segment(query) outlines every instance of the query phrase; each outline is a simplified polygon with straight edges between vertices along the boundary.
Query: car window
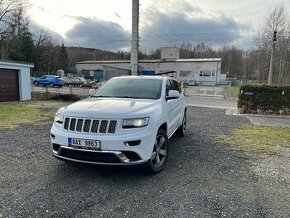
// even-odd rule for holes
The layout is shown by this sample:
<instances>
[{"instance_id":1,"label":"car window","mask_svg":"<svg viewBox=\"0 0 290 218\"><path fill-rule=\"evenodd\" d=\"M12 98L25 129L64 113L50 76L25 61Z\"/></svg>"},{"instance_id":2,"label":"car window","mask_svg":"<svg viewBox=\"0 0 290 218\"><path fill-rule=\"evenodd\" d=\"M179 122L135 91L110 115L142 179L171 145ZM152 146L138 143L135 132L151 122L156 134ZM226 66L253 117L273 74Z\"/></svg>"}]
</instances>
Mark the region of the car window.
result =
<instances>
[{"instance_id":1,"label":"car window","mask_svg":"<svg viewBox=\"0 0 290 218\"><path fill-rule=\"evenodd\" d=\"M174 80L170 80L172 85L172 90L176 90L180 92L181 92L181 90L178 82Z\"/></svg>"},{"instance_id":2,"label":"car window","mask_svg":"<svg viewBox=\"0 0 290 218\"><path fill-rule=\"evenodd\" d=\"M167 79L166 84L166 96L170 95L169 94L169 90L172 90L172 87L169 79L168 81Z\"/></svg>"},{"instance_id":3,"label":"car window","mask_svg":"<svg viewBox=\"0 0 290 218\"><path fill-rule=\"evenodd\" d=\"M114 79L110 80L103 85L92 97L106 97L129 98L133 98L154 99L159 99L161 95L161 92L162 80L152 79L130 78L120 78L118 79Z\"/></svg>"}]
</instances>

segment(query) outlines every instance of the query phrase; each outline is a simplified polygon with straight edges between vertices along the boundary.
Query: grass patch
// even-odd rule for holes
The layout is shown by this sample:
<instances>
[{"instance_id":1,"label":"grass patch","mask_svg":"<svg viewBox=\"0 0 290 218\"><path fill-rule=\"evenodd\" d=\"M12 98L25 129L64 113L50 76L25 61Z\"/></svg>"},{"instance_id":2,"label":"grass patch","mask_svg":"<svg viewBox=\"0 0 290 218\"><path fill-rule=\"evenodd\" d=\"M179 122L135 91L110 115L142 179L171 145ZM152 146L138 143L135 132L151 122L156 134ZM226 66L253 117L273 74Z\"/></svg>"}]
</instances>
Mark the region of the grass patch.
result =
<instances>
[{"instance_id":1,"label":"grass patch","mask_svg":"<svg viewBox=\"0 0 290 218\"><path fill-rule=\"evenodd\" d=\"M14 128L19 125L22 124L41 124L46 123L52 120L57 109L55 108L42 108L32 102L30 103L2 104L0 104L0 128Z\"/></svg>"},{"instance_id":2,"label":"grass patch","mask_svg":"<svg viewBox=\"0 0 290 218\"><path fill-rule=\"evenodd\" d=\"M264 127L251 125L247 125L242 128L234 130L231 135L221 135L217 137L217 142L220 142L228 144L233 148L244 152L248 154L257 154L274 155L283 156L285 152L285 149L290 148L290 128L274 127ZM289 149L287 153L289 153Z\"/></svg>"},{"instance_id":3,"label":"grass patch","mask_svg":"<svg viewBox=\"0 0 290 218\"><path fill-rule=\"evenodd\" d=\"M227 98L238 98L239 96L240 87L229 86L225 86L223 89L224 93L224 96Z\"/></svg>"}]
</instances>

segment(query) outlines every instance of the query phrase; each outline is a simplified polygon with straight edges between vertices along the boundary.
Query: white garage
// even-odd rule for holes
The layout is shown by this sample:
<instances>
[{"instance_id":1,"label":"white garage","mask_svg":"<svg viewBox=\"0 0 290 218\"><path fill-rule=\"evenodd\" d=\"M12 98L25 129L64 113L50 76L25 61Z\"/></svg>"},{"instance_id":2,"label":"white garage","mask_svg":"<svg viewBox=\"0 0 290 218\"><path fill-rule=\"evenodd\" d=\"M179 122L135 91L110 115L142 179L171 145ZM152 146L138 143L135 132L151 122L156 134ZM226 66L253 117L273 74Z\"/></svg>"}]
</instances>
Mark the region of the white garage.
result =
<instances>
[{"instance_id":1,"label":"white garage","mask_svg":"<svg viewBox=\"0 0 290 218\"><path fill-rule=\"evenodd\" d=\"M28 63L9 61L0 60L0 102L18 101L22 101L31 100L31 95L30 74L31 68L35 67L32 63Z\"/></svg>"}]
</instances>

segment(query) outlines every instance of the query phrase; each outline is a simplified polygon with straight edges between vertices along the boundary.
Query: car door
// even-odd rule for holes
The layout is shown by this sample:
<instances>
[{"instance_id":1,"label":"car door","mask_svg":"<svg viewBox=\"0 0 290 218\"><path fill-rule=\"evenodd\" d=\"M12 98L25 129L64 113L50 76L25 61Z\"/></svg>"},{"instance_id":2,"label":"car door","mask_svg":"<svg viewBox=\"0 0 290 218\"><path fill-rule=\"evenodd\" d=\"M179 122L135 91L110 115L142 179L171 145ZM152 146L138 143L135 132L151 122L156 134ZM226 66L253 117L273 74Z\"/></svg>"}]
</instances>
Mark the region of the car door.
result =
<instances>
[{"instance_id":1,"label":"car door","mask_svg":"<svg viewBox=\"0 0 290 218\"><path fill-rule=\"evenodd\" d=\"M40 76L39 83L39 84L44 85L48 84L48 80L47 76L42 76L41 78Z\"/></svg>"},{"instance_id":2,"label":"car door","mask_svg":"<svg viewBox=\"0 0 290 218\"><path fill-rule=\"evenodd\" d=\"M176 123L177 123L179 110L179 99L167 99L166 102L166 106L168 117L168 135L171 135L175 130L178 127ZM166 95L167 97L170 90L174 90L174 86L173 85L172 80L168 79L166 82Z\"/></svg>"},{"instance_id":3,"label":"car door","mask_svg":"<svg viewBox=\"0 0 290 218\"><path fill-rule=\"evenodd\" d=\"M174 112L175 116L175 120L174 120L176 128L180 126L182 122L183 116L182 106L183 107L184 96L181 91L181 89L179 83L175 80L170 80L172 85L172 89L178 91L180 93L180 97L177 99L175 99L175 101L177 104Z\"/></svg>"}]
</instances>

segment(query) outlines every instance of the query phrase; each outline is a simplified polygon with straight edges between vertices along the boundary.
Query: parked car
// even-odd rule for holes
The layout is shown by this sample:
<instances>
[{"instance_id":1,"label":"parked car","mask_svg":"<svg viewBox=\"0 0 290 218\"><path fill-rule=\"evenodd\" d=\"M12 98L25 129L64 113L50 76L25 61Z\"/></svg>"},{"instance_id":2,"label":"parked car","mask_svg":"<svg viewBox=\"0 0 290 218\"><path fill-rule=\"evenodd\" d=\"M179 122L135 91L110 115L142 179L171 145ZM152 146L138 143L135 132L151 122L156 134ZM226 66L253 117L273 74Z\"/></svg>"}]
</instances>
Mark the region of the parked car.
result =
<instances>
[{"instance_id":1,"label":"parked car","mask_svg":"<svg viewBox=\"0 0 290 218\"><path fill-rule=\"evenodd\" d=\"M175 133L180 136L184 135L186 127L186 109L185 98L180 89L178 82L174 78L155 76L127 76L112 78L99 89L92 92L89 98L87 98L62 108L57 111L51 130L51 142L54 156L62 160L93 164L110 165L134 165L143 164L150 172L155 173L160 172L164 167L167 161L168 155L168 139Z\"/></svg>"},{"instance_id":2,"label":"parked car","mask_svg":"<svg viewBox=\"0 0 290 218\"><path fill-rule=\"evenodd\" d=\"M81 77L64 77L63 80L64 80L64 84L67 85L80 86L85 83L84 82L84 81L79 78Z\"/></svg>"},{"instance_id":3,"label":"parked car","mask_svg":"<svg viewBox=\"0 0 290 218\"><path fill-rule=\"evenodd\" d=\"M188 80L187 83L188 86L198 86L199 84L200 83L195 80Z\"/></svg>"},{"instance_id":4,"label":"parked car","mask_svg":"<svg viewBox=\"0 0 290 218\"><path fill-rule=\"evenodd\" d=\"M61 77L54 75L45 75L38 78L35 78L33 82L35 86L44 85L44 86L48 85L52 87L56 86L60 87L64 85L64 81L61 78Z\"/></svg>"},{"instance_id":5,"label":"parked car","mask_svg":"<svg viewBox=\"0 0 290 218\"><path fill-rule=\"evenodd\" d=\"M82 87L88 88L97 89L105 83L107 81L91 81L91 82L83 84Z\"/></svg>"}]
</instances>

